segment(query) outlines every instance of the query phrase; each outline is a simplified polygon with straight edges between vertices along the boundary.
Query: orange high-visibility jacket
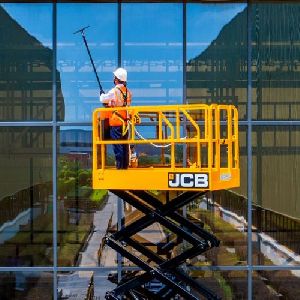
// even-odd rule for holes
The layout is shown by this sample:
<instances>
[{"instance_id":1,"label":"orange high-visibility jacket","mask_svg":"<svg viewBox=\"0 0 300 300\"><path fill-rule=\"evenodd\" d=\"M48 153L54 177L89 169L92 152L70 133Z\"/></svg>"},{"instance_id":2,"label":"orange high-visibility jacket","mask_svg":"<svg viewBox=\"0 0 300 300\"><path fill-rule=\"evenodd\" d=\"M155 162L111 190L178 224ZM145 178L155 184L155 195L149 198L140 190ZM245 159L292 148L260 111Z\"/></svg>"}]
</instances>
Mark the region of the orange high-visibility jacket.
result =
<instances>
[{"instance_id":1,"label":"orange high-visibility jacket","mask_svg":"<svg viewBox=\"0 0 300 300\"><path fill-rule=\"evenodd\" d=\"M123 107L130 106L131 104L131 93L128 89L128 88L121 84L118 84L106 94L102 94L100 97L100 101L108 105L108 107ZM127 112L126 110L119 110L115 112L108 112L101 116L101 119L109 118L109 125L112 126L120 126L125 125L123 124L127 122L128 117Z\"/></svg>"}]
</instances>

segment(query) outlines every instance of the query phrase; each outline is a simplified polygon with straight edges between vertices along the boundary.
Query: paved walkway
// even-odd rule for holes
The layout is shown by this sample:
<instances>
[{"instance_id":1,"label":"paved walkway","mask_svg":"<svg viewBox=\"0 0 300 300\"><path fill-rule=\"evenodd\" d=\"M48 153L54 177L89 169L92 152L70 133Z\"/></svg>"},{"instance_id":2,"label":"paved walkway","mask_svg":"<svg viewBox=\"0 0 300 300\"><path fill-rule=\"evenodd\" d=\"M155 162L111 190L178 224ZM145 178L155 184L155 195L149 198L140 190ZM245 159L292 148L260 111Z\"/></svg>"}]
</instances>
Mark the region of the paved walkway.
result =
<instances>
[{"instance_id":1,"label":"paved walkway","mask_svg":"<svg viewBox=\"0 0 300 300\"><path fill-rule=\"evenodd\" d=\"M86 250L82 254L82 258L79 266L89 267L87 266L93 266L93 267L98 265L98 252L100 244L107 231L109 221L113 214L113 223L116 218L117 206L117 198L114 194L109 194L107 203L103 209L99 211L94 214L94 227L95 225L94 231L89 241Z\"/></svg>"},{"instance_id":2,"label":"paved walkway","mask_svg":"<svg viewBox=\"0 0 300 300\"><path fill-rule=\"evenodd\" d=\"M62 290L62 296L69 297L66 299L75 300L83 300L87 294L88 287L92 275L94 274L95 295L95 299L104 299L106 291L113 289L114 285L107 280L108 271L103 271L99 270L99 272L81 271L70 274L63 274L59 275L58 284L58 291ZM117 204L117 198L114 194L109 194L108 201L102 210L95 213L93 222L95 227L93 232L90 237L88 244L85 250L82 254L82 257L79 266L86 267L96 267L98 264L98 250L103 237L105 236L109 221L113 214L113 220L116 220Z\"/></svg>"},{"instance_id":3,"label":"paved walkway","mask_svg":"<svg viewBox=\"0 0 300 300\"><path fill-rule=\"evenodd\" d=\"M94 276L94 294L95 300L105 299L105 293L110 290L114 289L115 285L108 281L107 277L110 271L100 270L96 272L83 271L75 272L71 274L63 275L59 275L58 290L62 290L64 296L71 300L81 300L85 299L92 274ZM83 267L93 267L98 266L98 250L103 237L105 236L110 218L112 217L112 225L117 224L117 205L118 197L110 193L108 199L107 203L102 210L94 214L94 230L90 237L88 244L85 250L82 254L82 258L79 265ZM165 237L162 228L158 223L155 223L144 229L136 238L141 241L149 241L156 243ZM115 251L108 247L105 247L101 258L101 266L106 267L116 266L116 259L117 255ZM130 262L126 261L126 264L132 265Z\"/></svg>"}]
</instances>

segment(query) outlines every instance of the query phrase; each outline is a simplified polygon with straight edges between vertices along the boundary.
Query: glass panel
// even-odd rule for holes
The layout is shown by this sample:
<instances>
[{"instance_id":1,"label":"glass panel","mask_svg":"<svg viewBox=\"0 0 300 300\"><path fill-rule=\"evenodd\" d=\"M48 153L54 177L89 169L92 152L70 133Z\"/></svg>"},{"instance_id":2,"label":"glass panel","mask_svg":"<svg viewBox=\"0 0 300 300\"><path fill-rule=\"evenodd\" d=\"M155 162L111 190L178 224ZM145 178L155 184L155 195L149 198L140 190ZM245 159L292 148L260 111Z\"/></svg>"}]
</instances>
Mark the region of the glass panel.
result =
<instances>
[{"instance_id":1,"label":"glass panel","mask_svg":"<svg viewBox=\"0 0 300 300\"><path fill-rule=\"evenodd\" d=\"M88 53L83 40L81 33L72 34L85 26L91 25L85 31L87 43L89 49L101 82L105 91L111 86L113 79L112 71L117 67L117 4L57 4L57 11L58 26L57 35L57 68L60 73L61 89L60 93L58 89L58 115L61 111L65 111L64 117L63 121L90 121L92 117L92 112L94 108L99 107L99 88Z\"/></svg>"},{"instance_id":2,"label":"glass panel","mask_svg":"<svg viewBox=\"0 0 300 300\"><path fill-rule=\"evenodd\" d=\"M52 80L53 64L52 37L52 4L1 4L0 9L0 15L2 27L2 32L0 36L1 59L0 68L1 72L0 89L0 121L11 121L48 120L52 120Z\"/></svg>"},{"instance_id":3,"label":"glass panel","mask_svg":"<svg viewBox=\"0 0 300 300\"><path fill-rule=\"evenodd\" d=\"M182 54L183 49L182 40L182 4L152 4L122 4L122 64L128 71L128 85L133 94L133 105L147 105L170 104L182 103L182 88L183 84L182 65L183 67Z\"/></svg>"},{"instance_id":4,"label":"glass panel","mask_svg":"<svg viewBox=\"0 0 300 300\"><path fill-rule=\"evenodd\" d=\"M300 233L300 207L299 203L300 185L298 184L300 175L300 157L299 153L300 145L300 128L295 126L283 127L263 126L265 127L254 127L253 140L253 151L254 155L253 160L253 193L254 197L253 210L253 223L255 230L253 237L254 246L253 250L254 264L279 265L285 264L294 265L299 265L300 261L299 259L300 247L299 241Z\"/></svg>"},{"instance_id":5,"label":"glass panel","mask_svg":"<svg viewBox=\"0 0 300 300\"><path fill-rule=\"evenodd\" d=\"M72 297L79 299L104 299L106 292L112 291L116 286L117 270L113 270L109 271L100 269L98 272L76 272L72 274L65 274L59 273L58 278L58 293L61 299ZM221 272L207 271L193 270L186 272L191 276L200 284L209 289L217 296L221 299L236 299L247 300L247 271L225 271ZM151 283L146 285L151 292L157 293L164 286L154 279ZM200 299L204 299L203 295L192 289L191 288L191 293ZM92 298L87 298L88 295ZM127 272L128 275L131 272ZM141 289L140 292L144 292Z\"/></svg>"},{"instance_id":6,"label":"glass panel","mask_svg":"<svg viewBox=\"0 0 300 300\"><path fill-rule=\"evenodd\" d=\"M60 127L59 136L60 142L59 146L58 165L58 179L57 183L58 189L58 262L58 266L97 266L102 253L102 240L107 232L107 228L111 221L112 215L115 211L114 207L116 203L112 199L107 197L107 191L97 190L92 190L91 183L92 185L92 136L91 127Z\"/></svg>"},{"instance_id":7,"label":"glass panel","mask_svg":"<svg viewBox=\"0 0 300 300\"><path fill-rule=\"evenodd\" d=\"M246 119L247 83L247 13L246 4L242 3L237 4L232 3L228 4L187 4L187 83L187 99L188 103L221 103L238 105L240 119Z\"/></svg>"},{"instance_id":8,"label":"glass panel","mask_svg":"<svg viewBox=\"0 0 300 300\"><path fill-rule=\"evenodd\" d=\"M229 265L234 266L247 264L247 224L246 220L247 212L247 202L245 198L231 191L216 191L218 192L208 193L203 197L192 203L188 206L188 212L191 216L191 220L197 224L203 224L204 228L205 229L215 235L220 241L219 247L214 247L202 254L200 259L194 261L196 266L211 265Z\"/></svg>"},{"instance_id":9,"label":"glass panel","mask_svg":"<svg viewBox=\"0 0 300 300\"><path fill-rule=\"evenodd\" d=\"M300 69L299 50L300 33L298 29L300 25L299 12L300 14L300 7L299 3L279 3L275 5L272 3L258 3L253 5L252 26L252 43L253 49L252 53L253 89L252 95L253 99L253 108L252 115L254 119L299 120L300 114L300 78L299 73Z\"/></svg>"},{"instance_id":10,"label":"glass panel","mask_svg":"<svg viewBox=\"0 0 300 300\"><path fill-rule=\"evenodd\" d=\"M116 284L112 283L108 278L109 276L113 281L115 271L102 270L101 268L96 272L84 272L82 271L69 274L63 273L58 273L58 299L92 299L99 300L105 299L106 292L110 291L116 288Z\"/></svg>"},{"instance_id":11,"label":"glass panel","mask_svg":"<svg viewBox=\"0 0 300 300\"><path fill-rule=\"evenodd\" d=\"M4 272L0 273L0 283L1 299L17 300L21 299L28 300L41 299L41 297L46 300L50 300L53 299L53 274L50 272L33 272L20 271L16 272Z\"/></svg>"},{"instance_id":12,"label":"glass panel","mask_svg":"<svg viewBox=\"0 0 300 300\"><path fill-rule=\"evenodd\" d=\"M227 300L232 299L247 300L247 271L221 271L223 272L215 271L206 271L194 270L189 273L199 283L213 292L221 299ZM203 297L200 293L193 294L197 296L201 299L208 299Z\"/></svg>"},{"instance_id":13,"label":"glass panel","mask_svg":"<svg viewBox=\"0 0 300 300\"><path fill-rule=\"evenodd\" d=\"M221 242L220 247L211 249L203 254L204 265L237 265L246 264L247 258L247 171L247 157L246 134L246 127L240 126L239 131L240 159L240 170L241 174L240 183L240 188L210 192L206 194L203 198L196 201L188 206L188 212L195 218L195 222L204 223L204 228L213 233Z\"/></svg>"},{"instance_id":14,"label":"glass panel","mask_svg":"<svg viewBox=\"0 0 300 300\"><path fill-rule=\"evenodd\" d=\"M41 266L52 265L52 151L52 133L51 128L37 127L32 128L26 127L0 127L0 181L1 185L0 194L0 262L1 266Z\"/></svg>"},{"instance_id":15,"label":"glass panel","mask_svg":"<svg viewBox=\"0 0 300 300\"><path fill-rule=\"evenodd\" d=\"M300 283L300 274L299 270L284 270L268 271L262 270L264 271L257 271L253 273L253 299L257 300L264 299L290 299L294 300L299 299L300 295L299 285Z\"/></svg>"}]
</instances>

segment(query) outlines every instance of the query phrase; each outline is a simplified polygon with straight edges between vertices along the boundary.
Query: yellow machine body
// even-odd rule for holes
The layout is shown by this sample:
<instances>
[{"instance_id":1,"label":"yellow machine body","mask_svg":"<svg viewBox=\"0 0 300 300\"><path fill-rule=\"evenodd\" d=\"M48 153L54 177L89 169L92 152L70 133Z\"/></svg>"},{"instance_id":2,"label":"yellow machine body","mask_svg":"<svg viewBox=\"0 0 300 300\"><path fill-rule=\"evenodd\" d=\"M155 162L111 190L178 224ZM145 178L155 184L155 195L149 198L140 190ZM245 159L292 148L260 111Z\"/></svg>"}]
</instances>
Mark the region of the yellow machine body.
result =
<instances>
[{"instance_id":1,"label":"yellow machine body","mask_svg":"<svg viewBox=\"0 0 300 300\"><path fill-rule=\"evenodd\" d=\"M238 130L238 111L233 105L216 105L194 104L192 105L148 106L140 106L113 108L97 108L93 114L93 189L150 190L218 190L239 187L240 183ZM104 139L104 120L107 115L125 109L128 113L129 123L124 125L124 131L128 130L130 137L126 140L117 140ZM138 155L138 164L125 170L119 170L115 168L112 148L113 144L135 145Z\"/></svg>"}]
</instances>

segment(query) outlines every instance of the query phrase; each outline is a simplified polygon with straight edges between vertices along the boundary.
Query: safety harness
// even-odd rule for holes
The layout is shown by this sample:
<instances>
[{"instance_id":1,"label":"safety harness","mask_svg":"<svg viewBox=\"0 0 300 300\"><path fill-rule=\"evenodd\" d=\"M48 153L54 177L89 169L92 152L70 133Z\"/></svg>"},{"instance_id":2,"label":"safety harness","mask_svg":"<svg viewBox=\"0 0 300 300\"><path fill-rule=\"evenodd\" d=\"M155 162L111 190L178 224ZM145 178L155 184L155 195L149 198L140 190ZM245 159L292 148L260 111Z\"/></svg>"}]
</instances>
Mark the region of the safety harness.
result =
<instances>
[{"instance_id":1,"label":"safety harness","mask_svg":"<svg viewBox=\"0 0 300 300\"><path fill-rule=\"evenodd\" d=\"M124 118L118 111L113 111L113 113L119 120L122 124L122 136L125 136L129 129L129 119L128 117ZM126 85L125 87L125 93L118 87L116 87L120 92L123 98L123 107L127 107L128 91Z\"/></svg>"}]
</instances>

